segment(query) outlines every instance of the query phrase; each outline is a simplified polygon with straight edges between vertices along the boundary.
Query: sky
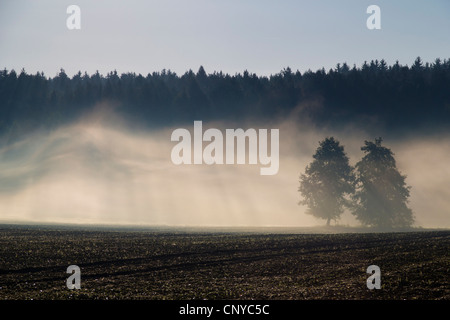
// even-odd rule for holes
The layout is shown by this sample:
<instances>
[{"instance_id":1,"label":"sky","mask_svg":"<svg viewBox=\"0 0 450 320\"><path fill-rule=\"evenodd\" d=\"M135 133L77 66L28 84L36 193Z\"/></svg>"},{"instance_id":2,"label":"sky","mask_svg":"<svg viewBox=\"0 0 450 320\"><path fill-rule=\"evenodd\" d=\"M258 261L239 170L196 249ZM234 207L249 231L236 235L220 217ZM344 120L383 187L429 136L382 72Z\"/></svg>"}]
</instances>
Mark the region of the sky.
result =
<instances>
[{"instance_id":1,"label":"sky","mask_svg":"<svg viewBox=\"0 0 450 320\"><path fill-rule=\"evenodd\" d=\"M410 66L418 55L426 62L432 62L437 58L450 58L450 2L445 0L417 1L351 0L335 1L331 0L313 1L285 0L279 1L257 0L191 0L137 1L109 0L88 1L82 0L60 1L5 0L0 2L0 67L19 71L23 68L30 74L41 70L48 76L55 76L62 67L70 76L79 71L91 74L97 70L103 74L116 70L120 73L127 72L146 73L169 69L181 75L190 69L196 71L202 64L208 74L218 70L231 74L247 71L261 75L276 74L286 67L301 71L334 68L336 64L345 62L359 66L365 61L385 59L391 65L397 60L402 64ZM81 10L81 30L69 30L66 25L68 5L77 4ZM365 25L370 15L366 12L368 5L379 5L381 12L381 30L369 30Z\"/></svg>"}]
</instances>

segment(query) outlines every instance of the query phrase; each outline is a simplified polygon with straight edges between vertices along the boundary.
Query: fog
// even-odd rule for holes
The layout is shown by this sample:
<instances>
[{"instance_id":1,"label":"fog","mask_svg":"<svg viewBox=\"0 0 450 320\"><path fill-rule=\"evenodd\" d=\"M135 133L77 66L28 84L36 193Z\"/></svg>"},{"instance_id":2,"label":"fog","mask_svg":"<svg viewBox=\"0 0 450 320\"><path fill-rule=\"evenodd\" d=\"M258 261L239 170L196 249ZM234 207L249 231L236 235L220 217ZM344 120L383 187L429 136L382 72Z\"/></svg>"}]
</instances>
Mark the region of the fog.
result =
<instances>
[{"instance_id":1,"label":"fog","mask_svg":"<svg viewBox=\"0 0 450 320\"><path fill-rule=\"evenodd\" d=\"M279 173L271 176L259 175L261 165L174 165L171 160L171 151L176 143L171 141L171 133L177 127L154 130L133 129L118 122L103 119L96 114L50 132L35 133L13 143L3 145L0 149L0 222L13 222L189 226L306 226L324 225L324 221L305 214L306 207L299 205L299 176L311 160L320 140L332 135L342 143L353 165L363 156L360 149L364 141L375 137L353 127L338 132L316 129L309 125L287 119L265 123L248 123L247 127L231 123L204 122L204 128L254 128L279 129L280 137ZM450 196L449 137L406 138L398 139L383 136L385 145L394 151L399 170L407 176L406 182L411 186L410 206L414 211L417 227L450 227ZM357 226L358 222L347 211L337 223L341 225ZM192 123L183 127L193 130Z\"/></svg>"}]
</instances>

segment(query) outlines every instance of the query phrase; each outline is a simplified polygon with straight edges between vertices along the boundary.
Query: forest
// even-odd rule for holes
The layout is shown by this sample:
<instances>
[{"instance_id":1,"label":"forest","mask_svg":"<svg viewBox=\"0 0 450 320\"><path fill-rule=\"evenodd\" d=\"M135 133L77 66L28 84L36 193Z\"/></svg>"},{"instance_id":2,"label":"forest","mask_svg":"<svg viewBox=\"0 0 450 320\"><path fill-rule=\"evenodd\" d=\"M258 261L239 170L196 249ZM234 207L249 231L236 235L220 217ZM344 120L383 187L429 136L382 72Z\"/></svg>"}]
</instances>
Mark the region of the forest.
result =
<instances>
[{"instance_id":1,"label":"forest","mask_svg":"<svg viewBox=\"0 0 450 320\"><path fill-rule=\"evenodd\" d=\"M114 111L133 124L150 128L191 122L195 120L229 120L256 119L267 120L286 117L306 118L315 125L323 127L341 128L350 125L394 132L407 132L416 130L447 129L450 123L450 59L436 59L433 63L425 62L419 56L411 66L398 64L388 65L385 60L365 62L359 67L342 63L327 71L323 68L315 71L309 70L303 73L286 68L274 75L260 76L246 71L232 75L215 71L209 74L201 66L196 73L190 70L180 76L168 69L143 75L130 72L119 74L113 70L105 76L97 72L91 75L79 72L70 78L63 69L53 77L48 77L42 72L29 74L23 69L18 73L14 70L0 70L0 133L11 138L36 129L50 129L75 120L103 101L115 106Z\"/></svg>"}]
</instances>

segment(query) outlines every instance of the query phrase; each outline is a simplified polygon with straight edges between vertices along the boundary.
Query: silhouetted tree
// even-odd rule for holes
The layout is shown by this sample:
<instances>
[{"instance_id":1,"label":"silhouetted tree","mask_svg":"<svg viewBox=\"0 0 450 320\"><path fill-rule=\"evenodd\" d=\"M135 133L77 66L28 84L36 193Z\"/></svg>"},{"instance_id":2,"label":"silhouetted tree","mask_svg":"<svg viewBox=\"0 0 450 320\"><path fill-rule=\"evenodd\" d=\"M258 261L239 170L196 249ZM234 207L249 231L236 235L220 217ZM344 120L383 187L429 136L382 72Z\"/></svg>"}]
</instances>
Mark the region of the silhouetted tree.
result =
<instances>
[{"instance_id":1,"label":"silhouetted tree","mask_svg":"<svg viewBox=\"0 0 450 320\"><path fill-rule=\"evenodd\" d=\"M405 180L406 176L400 174L397 168L393 152L388 148L381 145L382 139L378 138L375 142L365 141L365 145L361 149L366 154L356 165L357 188L353 198L355 202L353 212L357 219L365 225L385 228L406 227L411 226L414 221L412 210L407 205L410 187L406 185Z\"/></svg>"},{"instance_id":2,"label":"silhouetted tree","mask_svg":"<svg viewBox=\"0 0 450 320\"><path fill-rule=\"evenodd\" d=\"M300 175L300 184L299 191L304 199L299 203L308 206L307 213L312 214L313 216L327 220L327 225L329 225L331 219L337 220L343 212L344 208L350 206L350 200L346 197L354 192L354 180L353 169L349 164L349 160L344 151L344 147L340 145L338 141L331 137L320 142L320 145L313 156L314 160L306 167L305 174Z\"/></svg>"}]
</instances>

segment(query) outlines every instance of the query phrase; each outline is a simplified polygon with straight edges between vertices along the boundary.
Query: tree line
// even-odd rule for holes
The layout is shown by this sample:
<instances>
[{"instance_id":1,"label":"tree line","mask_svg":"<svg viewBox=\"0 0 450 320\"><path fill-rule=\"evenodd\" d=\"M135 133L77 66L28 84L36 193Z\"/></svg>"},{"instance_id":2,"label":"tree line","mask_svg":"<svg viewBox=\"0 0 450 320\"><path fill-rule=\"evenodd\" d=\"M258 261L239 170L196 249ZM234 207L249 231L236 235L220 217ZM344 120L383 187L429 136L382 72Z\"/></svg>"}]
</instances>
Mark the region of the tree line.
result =
<instances>
[{"instance_id":1,"label":"tree line","mask_svg":"<svg viewBox=\"0 0 450 320\"><path fill-rule=\"evenodd\" d=\"M305 168L305 173L300 175L300 186L298 190L303 197L299 204L307 205L307 213L319 218L325 219L328 226L331 220L338 220L346 208L364 225L385 229L411 227L414 221L413 212L407 205L411 187L406 184L406 176L402 175L397 168L393 152L388 148L382 145L382 138L377 138L374 142L366 141L361 149L364 153L363 158L353 168L349 163L349 159L339 141L333 137L329 137L321 141L313 157L313 161Z\"/></svg>"},{"instance_id":2,"label":"tree line","mask_svg":"<svg viewBox=\"0 0 450 320\"><path fill-rule=\"evenodd\" d=\"M215 72L208 75L202 66L196 73L190 70L180 76L168 69L146 75L113 71L104 76L97 72L91 75L79 72L72 77L68 76L63 69L53 77L46 77L42 71L30 75L23 69L19 72L5 69L0 71L0 132L20 132L39 127L49 128L71 121L87 110L91 110L98 102L109 101L117 105L116 111L122 116L143 125L169 125L196 120L213 120L253 118L270 119L291 114L298 109L297 116L306 117L318 125L339 126L349 123L403 130L410 130L428 126L446 128L450 122L450 59L437 59L432 63L424 63L419 56L411 66L398 64L389 65L383 60L366 62L361 66L341 64L327 71L323 68L314 72L310 70L306 72L293 71L288 67L271 76L258 76L247 71L233 75Z\"/></svg>"}]
</instances>

